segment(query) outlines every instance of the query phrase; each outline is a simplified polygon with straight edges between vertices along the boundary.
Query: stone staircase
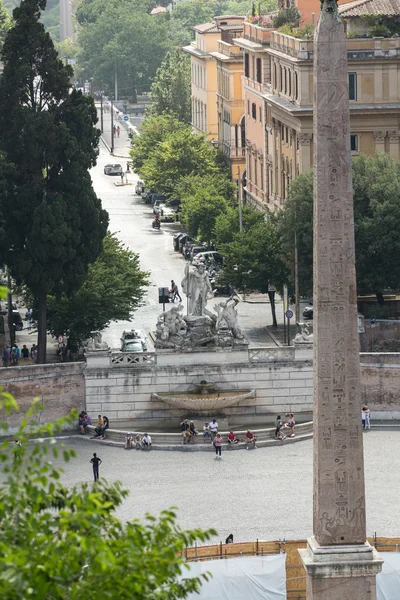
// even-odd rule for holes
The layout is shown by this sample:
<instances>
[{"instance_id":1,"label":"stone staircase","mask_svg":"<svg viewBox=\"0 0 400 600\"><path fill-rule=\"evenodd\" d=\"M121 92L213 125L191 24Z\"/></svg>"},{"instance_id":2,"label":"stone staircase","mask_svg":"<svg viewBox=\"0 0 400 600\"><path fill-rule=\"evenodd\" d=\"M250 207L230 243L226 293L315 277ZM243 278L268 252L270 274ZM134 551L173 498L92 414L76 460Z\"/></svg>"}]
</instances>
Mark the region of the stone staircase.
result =
<instances>
[{"instance_id":1,"label":"stone staircase","mask_svg":"<svg viewBox=\"0 0 400 600\"><path fill-rule=\"evenodd\" d=\"M180 432L174 433L158 432L154 432L147 430L152 439L152 449L168 451L176 450L183 451L213 451L213 447L210 440L204 441L202 431L196 437L194 443L189 443L183 444ZM283 440L275 440L274 434L276 428L256 429L252 429L257 439L257 447L262 447L288 444L299 441L312 438L313 432L313 421L296 425L296 436L293 438L287 437ZM115 429L107 429L107 438L103 440L91 438L91 441L100 443L124 447L125 443L125 436L128 430L134 437L138 434L142 436L144 431L134 431L130 429L119 430ZM223 443L222 450L236 450L245 448L244 441L246 430L234 431L241 442L232 446L227 443ZM227 440L228 431L221 431L224 440ZM89 426L90 434L94 433L94 426ZM290 434L290 430L283 430L283 434Z\"/></svg>"}]
</instances>

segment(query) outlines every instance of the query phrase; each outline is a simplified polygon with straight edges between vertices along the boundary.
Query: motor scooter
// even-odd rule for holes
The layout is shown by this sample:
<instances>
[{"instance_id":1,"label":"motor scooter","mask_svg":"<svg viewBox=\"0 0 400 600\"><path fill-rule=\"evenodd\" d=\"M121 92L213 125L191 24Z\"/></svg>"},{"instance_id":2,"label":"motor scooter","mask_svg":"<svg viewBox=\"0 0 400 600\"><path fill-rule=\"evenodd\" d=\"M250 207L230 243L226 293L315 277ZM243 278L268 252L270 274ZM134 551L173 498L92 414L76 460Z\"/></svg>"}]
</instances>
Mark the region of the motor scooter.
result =
<instances>
[{"instance_id":1,"label":"motor scooter","mask_svg":"<svg viewBox=\"0 0 400 600\"><path fill-rule=\"evenodd\" d=\"M160 224L161 226L160 220L160 216L159 214L155 214L152 223L152 228L155 229L160 229Z\"/></svg>"}]
</instances>

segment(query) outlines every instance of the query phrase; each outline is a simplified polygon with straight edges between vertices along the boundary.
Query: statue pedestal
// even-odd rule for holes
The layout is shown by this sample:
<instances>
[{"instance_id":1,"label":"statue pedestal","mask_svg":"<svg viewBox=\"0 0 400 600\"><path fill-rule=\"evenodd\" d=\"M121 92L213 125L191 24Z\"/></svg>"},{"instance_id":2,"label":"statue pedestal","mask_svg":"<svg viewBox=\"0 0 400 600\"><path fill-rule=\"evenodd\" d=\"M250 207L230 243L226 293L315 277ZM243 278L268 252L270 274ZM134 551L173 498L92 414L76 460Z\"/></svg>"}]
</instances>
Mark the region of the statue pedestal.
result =
<instances>
[{"instance_id":1,"label":"statue pedestal","mask_svg":"<svg viewBox=\"0 0 400 600\"><path fill-rule=\"evenodd\" d=\"M300 556L306 571L307 600L343 600L348 597L354 600L376 600L376 576L381 570L383 562L376 550L367 542L361 545L320 546L313 536L308 541L306 549L299 550Z\"/></svg>"}]
</instances>

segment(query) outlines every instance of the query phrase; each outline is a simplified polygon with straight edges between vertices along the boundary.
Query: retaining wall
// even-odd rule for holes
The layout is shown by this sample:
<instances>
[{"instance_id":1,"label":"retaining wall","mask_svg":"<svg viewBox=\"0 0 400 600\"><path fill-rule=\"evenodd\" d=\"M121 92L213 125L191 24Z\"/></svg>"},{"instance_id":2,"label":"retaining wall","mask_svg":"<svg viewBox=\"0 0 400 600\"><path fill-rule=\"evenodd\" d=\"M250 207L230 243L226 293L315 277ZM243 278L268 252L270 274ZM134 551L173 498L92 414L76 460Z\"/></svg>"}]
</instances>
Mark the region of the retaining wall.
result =
<instances>
[{"instance_id":1,"label":"retaining wall","mask_svg":"<svg viewBox=\"0 0 400 600\"><path fill-rule=\"evenodd\" d=\"M60 417L66 416L73 408L83 409L85 405L85 395L83 371L86 366L86 363L64 363L62 364L36 365L2 368L0 370L0 386L7 392L13 395L19 404L19 412L6 416L4 412L0 412L0 418L6 420L12 433L17 429L21 420L30 406L34 398L39 397L44 408L40 416L41 423L51 422Z\"/></svg>"}]
</instances>

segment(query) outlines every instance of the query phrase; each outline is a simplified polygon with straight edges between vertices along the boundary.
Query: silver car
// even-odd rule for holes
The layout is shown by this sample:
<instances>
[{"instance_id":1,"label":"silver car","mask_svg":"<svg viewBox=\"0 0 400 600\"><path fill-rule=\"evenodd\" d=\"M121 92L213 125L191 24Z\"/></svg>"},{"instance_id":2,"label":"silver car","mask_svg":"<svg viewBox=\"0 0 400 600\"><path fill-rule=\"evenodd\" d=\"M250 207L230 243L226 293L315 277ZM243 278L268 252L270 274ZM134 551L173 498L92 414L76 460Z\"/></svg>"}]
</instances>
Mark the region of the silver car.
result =
<instances>
[{"instance_id":1,"label":"silver car","mask_svg":"<svg viewBox=\"0 0 400 600\"><path fill-rule=\"evenodd\" d=\"M104 174L109 175L120 175L123 173L123 169L121 164L107 164L104 168Z\"/></svg>"}]
</instances>

